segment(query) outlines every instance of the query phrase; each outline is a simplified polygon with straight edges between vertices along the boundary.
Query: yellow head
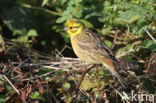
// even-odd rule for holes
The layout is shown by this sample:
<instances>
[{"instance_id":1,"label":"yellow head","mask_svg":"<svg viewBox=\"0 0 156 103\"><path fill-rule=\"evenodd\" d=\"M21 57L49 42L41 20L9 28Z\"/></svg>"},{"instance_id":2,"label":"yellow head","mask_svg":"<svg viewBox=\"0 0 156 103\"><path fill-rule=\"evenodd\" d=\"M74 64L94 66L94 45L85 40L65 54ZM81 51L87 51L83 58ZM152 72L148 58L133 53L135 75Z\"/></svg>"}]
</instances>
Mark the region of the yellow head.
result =
<instances>
[{"instance_id":1,"label":"yellow head","mask_svg":"<svg viewBox=\"0 0 156 103\"><path fill-rule=\"evenodd\" d=\"M66 22L65 29L67 32L67 34L68 32L70 36L73 37L79 34L83 31L84 27L84 26L79 20L75 19L68 19Z\"/></svg>"}]
</instances>

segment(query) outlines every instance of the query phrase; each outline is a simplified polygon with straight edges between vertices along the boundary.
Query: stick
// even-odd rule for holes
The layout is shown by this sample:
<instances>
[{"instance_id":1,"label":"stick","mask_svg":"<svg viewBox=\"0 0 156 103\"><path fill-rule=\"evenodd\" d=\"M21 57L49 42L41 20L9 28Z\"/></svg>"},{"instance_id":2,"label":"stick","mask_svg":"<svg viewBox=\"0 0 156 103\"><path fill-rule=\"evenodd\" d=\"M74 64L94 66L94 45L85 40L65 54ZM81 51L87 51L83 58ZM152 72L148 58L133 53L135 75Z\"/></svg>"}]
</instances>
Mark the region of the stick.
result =
<instances>
[{"instance_id":1,"label":"stick","mask_svg":"<svg viewBox=\"0 0 156 103\"><path fill-rule=\"evenodd\" d=\"M19 95L20 95L20 91L19 93L18 89L16 89L16 88L11 82L5 75L3 75L4 79L8 82L17 93Z\"/></svg>"},{"instance_id":2,"label":"stick","mask_svg":"<svg viewBox=\"0 0 156 103\"><path fill-rule=\"evenodd\" d=\"M155 43L156 45L156 41L154 37L145 29L144 29L146 32L151 38Z\"/></svg>"}]
</instances>

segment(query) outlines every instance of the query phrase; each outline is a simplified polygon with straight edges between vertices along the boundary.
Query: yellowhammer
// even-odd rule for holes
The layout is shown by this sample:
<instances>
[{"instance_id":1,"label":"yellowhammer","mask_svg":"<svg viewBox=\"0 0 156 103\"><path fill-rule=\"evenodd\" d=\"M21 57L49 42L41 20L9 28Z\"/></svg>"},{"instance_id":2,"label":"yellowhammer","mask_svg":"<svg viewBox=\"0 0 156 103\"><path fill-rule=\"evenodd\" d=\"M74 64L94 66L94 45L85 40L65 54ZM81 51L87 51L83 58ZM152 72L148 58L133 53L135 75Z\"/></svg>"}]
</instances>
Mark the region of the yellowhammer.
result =
<instances>
[{"instance_id":1,"label":"yellowhammer","mask_svg":"<svg viewBox=\"0 0 156 103\"><path fill-rule=\"evenodd\" d=\"M95 33L92 31L86 28L79 20L75 19L68 19L66 22L65 29L69 34L71 37L71 42L73 49L75 53L81 60L86 62L90 64L101 64L106 67L109 71L118 78L121 83L124 88L126 84L126 83L119 75L116 70L117 67L116 66L117 61L112 51L106 46L104 42L101 38L99 34Z\"/></svg>"}]
</instances>

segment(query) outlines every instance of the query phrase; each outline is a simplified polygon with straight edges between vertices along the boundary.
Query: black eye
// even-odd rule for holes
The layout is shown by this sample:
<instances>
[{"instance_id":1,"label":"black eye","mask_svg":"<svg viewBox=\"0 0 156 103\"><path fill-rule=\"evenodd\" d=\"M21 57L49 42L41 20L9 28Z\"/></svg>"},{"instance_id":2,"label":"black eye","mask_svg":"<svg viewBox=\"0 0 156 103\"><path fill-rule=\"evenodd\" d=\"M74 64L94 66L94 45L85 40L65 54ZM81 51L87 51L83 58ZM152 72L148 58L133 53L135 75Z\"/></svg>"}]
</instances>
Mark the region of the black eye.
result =
<instances>
[{"instance_id":1,"label":"black eye","mask_svg":"<svg viewBox=\"0 0 156 103\"><path fill-rule=\"evenodd\" d=\"M69 27L71 29L74 27Z\"/></svg>"}]
</instances>

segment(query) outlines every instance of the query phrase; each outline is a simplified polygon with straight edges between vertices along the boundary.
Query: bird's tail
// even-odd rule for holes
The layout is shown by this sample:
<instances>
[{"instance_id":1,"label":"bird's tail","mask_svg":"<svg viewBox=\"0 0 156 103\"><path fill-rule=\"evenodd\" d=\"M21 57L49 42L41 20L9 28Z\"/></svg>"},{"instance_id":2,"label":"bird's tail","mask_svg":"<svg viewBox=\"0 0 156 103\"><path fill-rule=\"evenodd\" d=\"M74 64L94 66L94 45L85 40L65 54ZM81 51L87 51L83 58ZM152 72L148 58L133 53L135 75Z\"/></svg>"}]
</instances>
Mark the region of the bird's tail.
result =
<instances>
[{"instance_id":1,"label":"bird's tail","mask_svg":"<svg viewBox=\"0 0 156 103\"><path fill-rule=\"evenodd\" d=\"M128 85L127 84L124 80L124 78L123 80L119 74L116 69L117 65L118 64L116 64L111 61L106 60L108 61L102 64L112 73L112 74L118 78L123 88L127 88ZM108 66L108 64L109 64L109 65ZM116 66L115 67L115 65L116 65Z\"/></svg>"},{"instance_id":2,"label":"bird's tail","mask_svg":"<svg viewBox=\"0 0 156 103\"><path fill-rule=\"evenodd\" d=\"M119 74L118 72L113 69L110 69L110 70L114 76L116 76L119 80L123 88L127 88L128 85L127 84L125 80L123 79L122 78Z\"/></svg>"}]
</instances>

